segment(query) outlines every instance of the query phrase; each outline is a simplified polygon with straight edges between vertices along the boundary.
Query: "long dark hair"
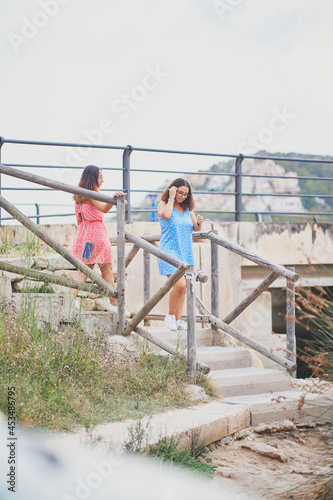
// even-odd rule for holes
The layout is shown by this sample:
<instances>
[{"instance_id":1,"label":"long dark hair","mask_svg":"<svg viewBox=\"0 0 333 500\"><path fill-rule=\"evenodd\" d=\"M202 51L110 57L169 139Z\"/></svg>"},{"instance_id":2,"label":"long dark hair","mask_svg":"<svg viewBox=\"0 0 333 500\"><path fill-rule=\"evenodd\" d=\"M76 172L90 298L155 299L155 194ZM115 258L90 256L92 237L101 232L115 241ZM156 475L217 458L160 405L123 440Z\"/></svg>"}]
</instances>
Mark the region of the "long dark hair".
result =
<instances>
[{"instance_id":1,"label":"long dark hair","mask_svg":"<svg viewBox=\"0 0 333 500\"><path fill-rule=\"evenodd\" d=\"M99 191L98 184L98 180L100 168L94 165L89 165L84 168L79 182L78 187L84 188L93 191ZM85 203L91 203L89 198L84 197L76 194L76 195L72 196L76 203L80 204Z\"/></svg>"},{"instance_id":2,"label":"long dark hair","mask_svg":"<svg viewBox=\"0 0 333 500\"><path fill-rule=\"evenodd\" d=\"M182 178L178 178L171 182L171 183L165 190L162 194L160 199L166 203L167 203L169 198L169 189L174 186L178 188L183 186L188 188L189 190L187 198L182 202L182 205L186 211L186 209L193 210L195 206L194 199L193 200L192 190L190 185L189 182Z\"/></svg>"}]
</instances>

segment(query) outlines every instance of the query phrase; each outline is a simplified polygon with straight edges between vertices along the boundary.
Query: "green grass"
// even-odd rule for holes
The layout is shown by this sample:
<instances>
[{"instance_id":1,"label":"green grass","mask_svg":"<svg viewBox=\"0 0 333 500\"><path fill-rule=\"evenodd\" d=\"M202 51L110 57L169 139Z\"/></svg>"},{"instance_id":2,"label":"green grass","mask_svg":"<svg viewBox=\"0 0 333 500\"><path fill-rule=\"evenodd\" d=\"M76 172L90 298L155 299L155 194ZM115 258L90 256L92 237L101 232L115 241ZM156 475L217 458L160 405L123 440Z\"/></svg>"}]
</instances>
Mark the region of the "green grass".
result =
<instances>
[{"instance_id":1,"label":"green grass","mask_svg":"<svg viewBox=\"0 0 333 500\"><path fill-rule=\"evenodd\" d=\"M180 466L188 468L204 475L210 477L214 474L216 467L210 463L211 460L206 458L208 447L208 442L206 438L202 435L198 429L193 430L190 437L190 442L186 446L182 445L180 439L172 437L164 437L155 444L149 446L150 422L148 421L145 425L141 420L129 428L129 438L124 442L124 447L127 452L143 454L152 457L160 462L166 463L170 465Z\"/></svg>"},{"instance_id":2,"label":"green grass","mask_svg":"<svg viewBox=\"0 0 333 500\"><path fill-rule=\"evenodd\" d=\"M184 407L191 404L185 391L188 375L186 362L175 358L171 359L142 352L134 363L119 363L102 338L92 338L81 333L80 326L70 328L60 333L39 326L28 297L20 312L15 315L0 311L0 376L2 380L0 398L0 410L6 414L8 410L7 395L7 388L14 385L16 394L16 418L25 426L41 426L56 430L70 431L79 426L92 427L101 423L141 417L145 415L172 408ZM212 395L212 390L207 379L199 373L198 382Z\"/></svg>"}]
</instances>

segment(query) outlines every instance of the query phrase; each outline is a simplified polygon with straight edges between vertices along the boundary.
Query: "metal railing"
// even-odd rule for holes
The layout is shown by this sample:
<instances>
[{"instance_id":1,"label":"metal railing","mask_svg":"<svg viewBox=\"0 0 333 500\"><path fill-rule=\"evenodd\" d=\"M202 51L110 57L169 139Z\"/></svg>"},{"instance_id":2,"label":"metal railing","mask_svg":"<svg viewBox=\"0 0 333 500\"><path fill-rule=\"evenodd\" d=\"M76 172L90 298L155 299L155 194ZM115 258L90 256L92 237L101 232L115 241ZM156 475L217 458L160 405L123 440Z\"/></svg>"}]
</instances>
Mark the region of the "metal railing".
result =
<instances>
[{"instance_id":1,"label":"metal railing","mask_svg":"<svg viewBox=\"0 0 333 500\"><path fill-rule=\"evenodd\" d=\"M243 187L244 178L281 179L308 181L333 182L333 177L328 177L269 175L243 172L243 160L248 159L254 159L259 161L270 160L281 162L289 161L294 162L332 164L332 161L321 159L292 158L280 156L260 155L251 156L240 154L236 155L221 153L217 153L146 148L127 146L120 146L58 142L35 141L7 139L0 137L0 162L10 167L18 167L23 170L28 168L51 169L76 169L81 171L84 166L76 166L28 164L5 162L3 158L4 146L8 144L20 146L35 146L63 148L78 148L111 151L116 150L122 152L122 166L114 167L102 166L105 171L117 171L122 174L122 186L117 186L112 189L101 189L101 193L121 189L127 194L126 221L131 221L133 216L146 213L156 214L157 209L154 195L161 193L162 189L139 189L131 180L133 174L148 175L154 173L172 175L204 175L208 177L225 177L234 180L234 189L221 191L207 190L194 190L194 194L204 194L216 196L234 197L234 210L226 209L209 209L199 206L198 210L203 213L208 214L207 219L231 220L240 221L252 216L252 220L261 220L263 216L286 218L291 221L299 218L311 220L323 217L325 221L333 220L333 210L317 211L300 211L290 212L267 210L244 210L244 197L266 197L312 199L333 200L333 195L317 193L309 194L294 194L286 192L281 193L255 192L257 193L244 192ZM195 157L219 158L223 159L234 160L234 171L222 172L173 170L163 169L132 168L131 163L133 152L137 156L141 153ZM150 208L133 207L131 200L133 193L145 193L152 201ZM40 222L41 218L48 217L70 216L74 213L41 214L39 208L43 204L38 202L34 204L38 212L30 217ZM44 191L50 188L34 188L2 186L0 172L0 191ZM0 223L9 218L2 218L0 210ZM154 215L151 220L156 220Z\"/></svg>"}]
</instances>

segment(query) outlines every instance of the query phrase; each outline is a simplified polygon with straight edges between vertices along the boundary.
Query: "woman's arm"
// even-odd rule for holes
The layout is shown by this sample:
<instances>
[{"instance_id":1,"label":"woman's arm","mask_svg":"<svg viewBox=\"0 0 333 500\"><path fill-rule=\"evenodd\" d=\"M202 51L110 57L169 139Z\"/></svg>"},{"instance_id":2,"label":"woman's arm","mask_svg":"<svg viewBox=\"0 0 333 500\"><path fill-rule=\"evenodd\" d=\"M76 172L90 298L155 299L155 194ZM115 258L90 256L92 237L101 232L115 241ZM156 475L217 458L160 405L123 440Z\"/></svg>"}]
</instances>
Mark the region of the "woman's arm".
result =
<instances>
[{"instance_id":1,"label":"woman's arm","mask_svg":"<svg viewBox=\"0 0 333 500\"><path fill-rule=\"evenodd\" d=\"M191 211L190 214L193 225L193 230L196 231L196 232L201 230L201 226L203 221L203 217L201 215L195 216L194 211Z\"/></svg>"},{"instance_id":2,"label":"woman's arm","mask_svg":"<svg viewBox=\"0 0 333 500\"><path fill-rule=\"evenodd\" d=\"M166 220L170 219L171 215L172 215L175 199L177 188L174 186L172 186L169 191L169 197L167 202L161 201L158 206L158 213L160 217Z\"/></svg>"},{"instance_id":3,"label":"woman's arm","mask_svg":"<svg viewBox=\"0 0 333 500\"><path fill-rule=\"evenodd\" d=\"M170 219L173 210L174 202L173 200L169 198L168 202L166 204L164 201L160 201L159 205L158 206L158 215L160 215L160 217L166 220Z\"/></svg>"},{"instance_id":4,"label":"woman's arm","mask_svg":"<svg viewBox=\"0 0 333 500\"><path fill-rule=\"evenodd\" d=\"M100 201L91 199L90 202L91 200L92 205L100 211L104 213L107 213L114 205L109 203L101 202ZM114 197L118 197L125 194L126 193L120 192L116 192L114 195Z\"/></svg>"}]
</instances>

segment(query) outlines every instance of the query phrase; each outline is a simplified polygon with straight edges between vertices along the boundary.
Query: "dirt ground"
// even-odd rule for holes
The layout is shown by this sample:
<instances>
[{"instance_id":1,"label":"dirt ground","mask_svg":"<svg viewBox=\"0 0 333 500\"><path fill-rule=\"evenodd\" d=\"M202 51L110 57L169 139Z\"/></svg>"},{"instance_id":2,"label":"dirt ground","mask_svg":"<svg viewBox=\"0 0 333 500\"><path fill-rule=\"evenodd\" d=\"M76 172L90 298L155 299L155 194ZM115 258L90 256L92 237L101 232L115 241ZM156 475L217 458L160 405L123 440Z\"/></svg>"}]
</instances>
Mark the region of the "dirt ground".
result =
<instances>
[{"instance_id":1,"label":"dirt ground","mask_svg":"<svg viewBox=\"0 0 333 500\"><path fill-rule=\"evenodd\" d=\"M311 500L324 497L322 492L317 498L316 493L325 480L333 476L333 431L326 426L318 426L316 427L298 427L288 431L280 431L271 433L257 432L255 428L246 429L233 438L224 438L219 444L215 443L211 447L211 451L208 456L217 467L214 479L219 485L232 488L237 493L236 500L256 499L294 499ZM273 458L264 455L243 446L253 446L258 448L262 444L270 446L265 450L274 454L274 448L279 458ZM333 498L333 491L324 499Z\"/></svg>"}]
</instances>

